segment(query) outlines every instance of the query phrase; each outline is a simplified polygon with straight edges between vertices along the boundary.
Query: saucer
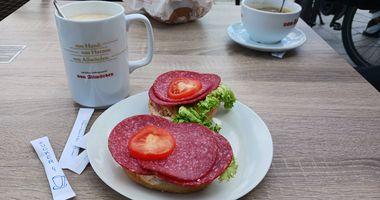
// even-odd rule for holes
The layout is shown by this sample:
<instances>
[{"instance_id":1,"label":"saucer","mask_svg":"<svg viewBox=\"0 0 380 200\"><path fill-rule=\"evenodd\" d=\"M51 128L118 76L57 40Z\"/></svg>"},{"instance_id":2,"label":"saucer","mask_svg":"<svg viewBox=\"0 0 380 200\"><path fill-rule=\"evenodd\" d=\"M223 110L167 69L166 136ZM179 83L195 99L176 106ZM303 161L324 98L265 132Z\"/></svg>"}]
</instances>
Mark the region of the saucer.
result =
<instances>
[{"instance_id":1,"label":"saucer","mask_svg":"<svg viewBox=\"0 0 380 200\"><path fill-rule=\"evenodd\" d=\"M250 39L248 32L246 31L241 22L237 23L236 23L229 26L227 31L230 38L237 43L248 48L260 51L269 52L281 52L293 49L302 45L306 41L306 37L304 33L299 29L298 28L294 28L288 35L279 42L278 43L270 44L266 44L257 42Z\"/></svg>"}]
</instances>

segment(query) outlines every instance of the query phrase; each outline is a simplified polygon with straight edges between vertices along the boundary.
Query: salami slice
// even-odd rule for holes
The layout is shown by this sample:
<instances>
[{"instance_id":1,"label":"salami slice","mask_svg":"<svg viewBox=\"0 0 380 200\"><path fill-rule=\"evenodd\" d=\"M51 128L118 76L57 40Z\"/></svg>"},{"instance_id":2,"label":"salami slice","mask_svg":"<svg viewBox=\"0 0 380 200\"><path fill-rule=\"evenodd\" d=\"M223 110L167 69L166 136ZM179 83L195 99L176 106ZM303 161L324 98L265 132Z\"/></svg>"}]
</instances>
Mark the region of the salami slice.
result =
<instances>
[{"instance_id":1,"label":"salami slice","mask_svg":"<svg viewBox=\"0 0 380 200\"><path fill-rule=\"evenodd\" d=\"M155 81L150 89L150 97L153 96L152 101L160 105L167 106L171 106L189 104L196 102L206 97L211 91L216 89L219 85L221 81L220 77L215 74L202 74L194 72L188 71L170 71L160 75ZM194 96L174 100L168 97L168 89L171 82L175 79L181 77L189 78L198 80L201 82L202 86L201 90Z\"/></svg>"},{"instance_id":2,"label":"salami slice","mask_svg":"<svg viewBox=\"0 0 380 200\"><path fill-rule=\"evenodd\" d=\"M209 183L216 179L219 176L226 170L230 163L231 163L233 154L232 149L229 143L222 135L218 134L214 134L218 148L218 151L216 160L213 166L209 172L204 176L197 180L193 181L182 181L176 180L162 174L158 174L159 177L176 184L184 186L194 187Z\"/></svg>"},{"instance_id":3,"label":"salami slice","mask_svg":"<svg viewBox=\"0 0 380 200\"><path fill-rule=\"evenodd\" d=\"M201 95L205 92L209 90L213 83L214 82L218 80L219 76L212 74L201 74L196 72L186 71L169 71L158 76L152 86L153 88L154 94L160 99L166 101L177 101L175 102L183 101L195 98ZM200 81L202 86L200 91L198 91L196 95L179 99L172 99L168 97L168 91L170 83L174 80L181 77L182 78L188 78L195 79ZM207 76L211 76L211 78L209 77Z\"/></svg>"},{"instance_id":4,"label":"salami slice","mask_svg":"<svg viewBox=\"0 0 380 200\"><path fill-rule=\"evenodd\" d=\"M207 184L211 182L225 171L232 159L232 149L228 141L222 135L214 133L202 125L191 123L187 123L175 124L161 117L150 115L138 115L125 119L115 126L110 135L108 141L109 149L114 160L122 166L126 170L130 172L142 175L155 175L175 184L191 187ZM136 159L130 156L128 148L128 142L134 134L147 125L152 125L165 129L171 133L176 141L176 146L172 154L164 160L159 160L149 161Z\"/></svg>"},{"instance_id":5,"label":"salami slice","mask_svg":"<svg viewBox=\"0 0 380 200\"><path fill-rule=\"evenodd\" d=\"M175 180L184 181L194 181L207 174L212 168L217 156L218 147L215 140L214 133L202 125L191 123L184 123L180 124L172 124L174 125L166 128L173 135L176 140L176 146L172 154L167 159L161 160L146 161L140 160L138 162L142 168L153 171Z\"/></svg>"},{"instance_id":6,"label":"salami slice","mask_svg":"<svg viewBox=\"0 0 380 200\"><path fill-rule=\"evenodd\" d=\"M211 88L203 94L197 97L190 100L187 100L179 102L173 102L165 101L160 99L154 94L152 86L149 91L149 97L152 102L161 106L178 106L190 104L197 102L203 99L212 91L216 89L217 88Z\"/></svg>"},{"instance_id":7,"label":"salami slice","mask_svg":"<svg viewBox=\"0 0 380 200\"><path fill-rule=\"evenodd\" d=\"M108 139L108 146L111 154L115 161L121 165L125 169L131 172L139 174L148 175L152 174L151 172L143 168L138 164L137 160L129 155L129 151L127 145L130 138L139 130L143 127L147 125L152 124L159 127L166 127L171 125L171 122L163 118L155 116L147 115L139 115L131 117L125 119L115 126L110 135Z\"/></svg>"}]
</instances>

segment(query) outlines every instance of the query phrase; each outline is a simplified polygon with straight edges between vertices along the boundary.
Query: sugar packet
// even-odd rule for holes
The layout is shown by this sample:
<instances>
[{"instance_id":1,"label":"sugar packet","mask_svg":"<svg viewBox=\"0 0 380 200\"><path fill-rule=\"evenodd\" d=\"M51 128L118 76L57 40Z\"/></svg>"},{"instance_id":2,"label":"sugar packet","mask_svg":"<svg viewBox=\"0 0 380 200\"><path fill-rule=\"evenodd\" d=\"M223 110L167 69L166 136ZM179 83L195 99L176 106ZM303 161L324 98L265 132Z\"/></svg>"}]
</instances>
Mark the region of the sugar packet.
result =
<instances>
[{"instance_id":1,"label":"sugar packet","mask_svg":"<svg viewBox=\"0 0 380 200\"><path fill-rule=\"evenodd\" d=\"M48 138L47 136L31 141L31 143L43 165L46 173L52 194L54 200L64 200L72 198L76 196L69 183L68 180L58 162L56 158Z\"/></svg>"}]
</instances>

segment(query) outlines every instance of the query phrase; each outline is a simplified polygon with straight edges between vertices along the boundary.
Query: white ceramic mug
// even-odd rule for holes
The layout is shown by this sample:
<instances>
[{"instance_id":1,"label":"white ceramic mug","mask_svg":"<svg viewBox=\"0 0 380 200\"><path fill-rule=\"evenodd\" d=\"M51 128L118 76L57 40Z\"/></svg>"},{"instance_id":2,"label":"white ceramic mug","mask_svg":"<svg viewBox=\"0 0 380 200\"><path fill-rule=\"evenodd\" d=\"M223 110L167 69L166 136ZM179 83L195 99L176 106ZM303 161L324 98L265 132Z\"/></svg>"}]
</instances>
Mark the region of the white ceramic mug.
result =
<instances>
[{"instance_id":1,"label":"white ceramic mug","mask_svg":"<svg viewBox=\"0 0 380 200\"><path fill-rule=\"evenodd\" d=\"M243 0L241 8L241 12L242 22L244 27L250 36L251 39L257 42L264 43L276 43L282 40L295 26L298 20L300 13L302 9L299 5L291 1L286 1L284 7L291 12L279 13L265 11L254 8L254 4L259 4L260 6L280 8L283 0Z\"/></svg>"},{"instance_id":2,"label":"white ceramic mug","mask_svg":"<svg viewBox=\"0 0 380 200\"><path fill-rule=\"evenodd\" d=\"M60 6L65 18L60 17L56 11L55 15L56 23L62 51L68 82L73 100L83 106L96 108L107 107L123 99L129 95L129 73L138 68L147 65L151 61L153 54L153 34L151 25L148 19L144 16L140 14L133 14L125 15L123 7L115 3L100 1L86 1L82 2L76 2ZM127 31L130 21L140 21L144 23L147 31L147 54L143 59L135 61L128 61ZM101 19L92 18L78 21L72 17L76 16L98 14L107 15L109 16Z\"/></svg>"}]
</instances>

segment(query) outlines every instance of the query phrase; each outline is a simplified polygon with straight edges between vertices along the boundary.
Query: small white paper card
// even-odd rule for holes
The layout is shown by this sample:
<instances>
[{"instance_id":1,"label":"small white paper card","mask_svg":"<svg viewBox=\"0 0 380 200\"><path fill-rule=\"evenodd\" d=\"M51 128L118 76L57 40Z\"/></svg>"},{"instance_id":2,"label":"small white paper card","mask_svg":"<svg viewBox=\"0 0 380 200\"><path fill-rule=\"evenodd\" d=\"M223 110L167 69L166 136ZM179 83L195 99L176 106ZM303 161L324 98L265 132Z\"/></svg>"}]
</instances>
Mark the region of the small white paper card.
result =
<instances>
[{"instance_id":1,"label":"small white paper card","mask_svg":"<svg viewBox=\"0 0 380 200\"><path fill-rule=\"evenodd\" d=\"M286 51L282 52L273 52L270 54L274 57L282 59L285 55L286 53Z\"/></svg>"},{"instance_id":2,"label":"small white paper card","mask_svg":"<svg viewBox=\"0 0 380 200\"><path fill-rule=\"evenodd\" d=\"M26 46L24 45L0 45L0 64L3 63L5 64L10 63L21 53Z\"/></svg>"}]
</instances>

